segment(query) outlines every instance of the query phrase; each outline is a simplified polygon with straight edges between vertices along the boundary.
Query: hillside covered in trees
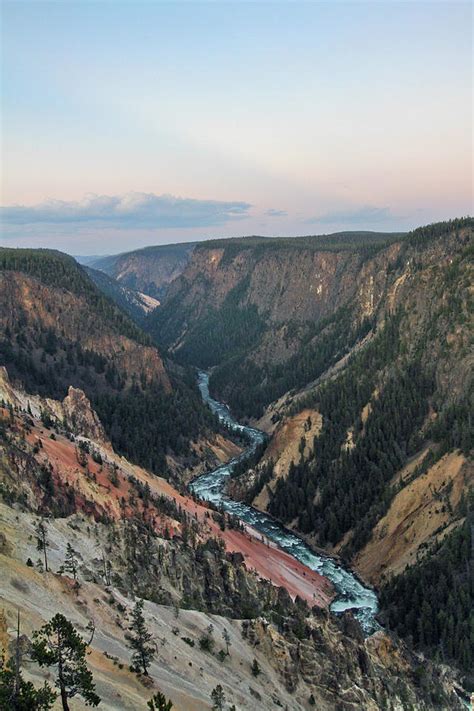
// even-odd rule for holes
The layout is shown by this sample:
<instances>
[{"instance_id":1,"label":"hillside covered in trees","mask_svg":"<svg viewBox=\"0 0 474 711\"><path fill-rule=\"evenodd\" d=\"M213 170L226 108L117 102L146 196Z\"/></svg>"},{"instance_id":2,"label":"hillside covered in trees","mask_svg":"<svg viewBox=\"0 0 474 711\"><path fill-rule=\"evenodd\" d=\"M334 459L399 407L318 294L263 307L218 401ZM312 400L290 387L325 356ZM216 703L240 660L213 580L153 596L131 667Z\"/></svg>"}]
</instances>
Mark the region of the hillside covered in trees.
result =
<instances>
[{"instance_id":1,"label":"hillside covered in trees","mask_svg":"<svg viewBox=\"0 0 474 711\"><path fill-rule=\"evenodd\" d=\"M418 648L426 652L443 662L452 661L467 673L469 686L474 687L474 676L472 672L474 663L474 570L473 547L474 513L473 496L471 492L470 501L465 501L461 512L465 517L463 523L429 551L429 555L418 563L410 567L401 575L394 578L382 590L381 601L387 625Z\"/></svg>"},{"instance_id":2,"label":"hillside covered in trees","mask_svg":"<svg viewBox=\"0 0 474 711\"><path fill-rule=\"evenodd\" d=\"M358 565L382 587L382 603L388 624L418 647L469 670L472 663L472 615L474 600L471 535L474 438L473 434L474 386L472 375L472 293L473 270L472 219L418 229L406 238L389 273L386 291L359 346L348 353L347 359L307 389L287 396L287 402L269 410L275 423L305 410L316 411L322 419L321 431L310 442L301 442L301 456L290 463L285 476L269 477L267 459L249 484L253 500L265 489L268 512L305 535L314 544L336 552ZM293 378L293 359L289 360L289 378ZM399 547L398 553L391 553L389 545ZM393 558L377 554L377 547Z\"/></svg>"},{"instance_id":3,"label":"hillside covered in trees","mask_svg":"<svg viewBox=\"0 0 474 711\"><path fill-rule=\"evenodd\" d=\"M168 452L187 457L190 453L190 442L216 425L213 416L203 407L192 377L183 373L173 376L165 367L159 353L145 333L123 312L95 286L83 268L67 255L46 250L13 250L1 249L0 254L0 287L2 302L6 307L1 311L2 335L0 346L1 364L5 365L11 378L19 380L27 391L56 399L64 398L70 385L82 389L92 402L114 446L124 455L156 472L166 473Z\"/></svg>"}]
</instances>

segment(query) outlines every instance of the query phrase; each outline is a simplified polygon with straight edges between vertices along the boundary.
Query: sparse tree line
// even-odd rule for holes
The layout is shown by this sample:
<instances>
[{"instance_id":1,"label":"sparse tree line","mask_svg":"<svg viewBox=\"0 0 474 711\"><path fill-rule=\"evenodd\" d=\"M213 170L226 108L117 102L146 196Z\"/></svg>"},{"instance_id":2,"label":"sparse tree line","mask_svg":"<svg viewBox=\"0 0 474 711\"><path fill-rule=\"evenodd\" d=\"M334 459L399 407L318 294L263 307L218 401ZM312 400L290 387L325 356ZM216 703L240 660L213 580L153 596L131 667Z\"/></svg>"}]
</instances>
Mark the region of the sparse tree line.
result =
<instances>
[{"instance_id":1,"label":"sparse tree line","mask_svg":"<svg viewBox=\"0 0 474 711\"><path fill-rule=\"evenodd\" d=\"M98 706L102 701L97 692L92 673L87 665L87 654L95 633L95 625L91 621L87 627L89 637L86 642L70 621L64 615L57 613L38 630L33 632L31 644L26 654L20 635L20 614L18 611L17 630L13 656L7 660L4 653L0 660L0 707L6 711L49 711L59 697L63 711L70 711L69 700L79 695L88 706ZM132 609L131 623L125 636L131 652L130 671L148 677L151 664L156 657L157 645L147 627L143 611L144 601L139 598ZM47 681L39 688L24 679L22 669L26 655L29 661L47 669L54 678L54 687ZM172 711L173 703L160 692L156 692L147 704L148 711ZM225 709L226 697L222 687L219 683L211 692L211 700L215 711ZM212 653L214 644L212 623L200 639L200 650ZM221 661L230 656L231 638L225 627L222 636L227 649L218 655ZM250 671L255 678L262 673L258 662L254 658ZM229 711L236 710L236 706L232 705Z\"/></svg>"},{"instance_id":2,"label":"sparse tree line","mask_svg":"<svg viewBox=\"0 0 474 711\"><path fill-rule=\"evenodd\" d=\"M69 620L59 613L34 633L28 660L55 673L54 686L47 682L39 688L24 680L21 671L21 655L18 651L18 659L3 660L0 670L0 704L6 698L12 711L48 710L59 697L64 711L70 709L69 700L77 695L82 697L88 705L98 705L100 701L92 675L86 664L86 659L95 629L91 622L89 640L85 641ZM125 638L131 653L129 670L141 676L147 677L158 650L158 643L147 627L144 612L144 599L137 599L131 611L130 620L125 629ZM231 655L232 639L226 627L222 631L222 648L216 653L216 637L214 628L211 623L197 641L200 651L213 655L222 663ZM52 546L48 519L39 518L34 527L37 549L40 556L36 564L41 572L51 572L50 552ZM74 580L76 593L80 586L81 557L71 543L67 541L63 562L57 572L62 575L66 574ZM217 685L212 691L211 700L215 709L235 709L234 705L226 705L226 696L221 686ZM171 702L159 692L147 703L150 711L167 711L172 708ZM111 585L109 561L103 556L103 580L106 585ZM248 671L256 678L261 672L259 662L254 659ZM285 608L277 604L274 611L283 619ZM137 549L132 541L129 555L136 559ZM182 637L185 643L194 646L194 640ZM223 554L220 544L216 541L216 553ZM175 606L175 618L179 619L179 607ZM147 548L140 537L142 550ZM26 565L35 565L29 558ZM175 627L174 634L179 634L179 630ZM127 531L131 523L126 521ZM138 538L133 538L138 547ZM125 608L119 605L124 613Z\"/></svg>"},{"instance_id":3,"label":"sparse tree line","mask_svg":"<svg viewBox=\"0 0 474 711\"><path fill-rule=\"evenodd\" d=\"M90 634L88 641L84 641L81 635L64 615L58 613L38 630L34 630L28 656L30 660L47 669L54 675L54 688L46 680L41 688L36 688L33 683L25 680L22 673L23 658L25 654L22 648L20 636L20 613L18 613L17 632L14 655L9 659L5 659L5 651L0 661L0 707L6 711L49 711L59 696L63 711L70 711L69 700L79 695L88 706L98 706L102 700L97 693L92 673L87 665L86 658L95 633L95 627L92 621L86 628ZM143 614L143 600L138 600L133 608L130 633L127 637L132 654L132 670L148 675L149 666L154 657L154 647L150 645L152 637L147 630ZM173 704L161 692L157 692L146 705L150 711L171 711Z\"/></svg>"}]
</instances>

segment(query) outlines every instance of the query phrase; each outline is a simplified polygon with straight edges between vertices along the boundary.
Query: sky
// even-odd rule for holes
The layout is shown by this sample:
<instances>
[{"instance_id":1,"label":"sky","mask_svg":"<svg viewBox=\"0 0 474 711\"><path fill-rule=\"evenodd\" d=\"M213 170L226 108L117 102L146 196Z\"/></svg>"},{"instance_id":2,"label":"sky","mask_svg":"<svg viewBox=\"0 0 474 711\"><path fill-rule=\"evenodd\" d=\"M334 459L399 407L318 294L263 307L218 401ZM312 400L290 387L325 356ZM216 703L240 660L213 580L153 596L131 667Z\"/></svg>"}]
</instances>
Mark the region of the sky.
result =
<instances>
[{"instance_id":1,"label":"sky","mask_svg":"<svg viewBox=\"0 0 474 711\"><path fill-rule=\"evenodd\" d=\"M106 0L49 2L18 0L1 4L1 242L6 246L53 247L77 255L110 254L149 245L253 234L273 236L330 233L341 229L404 230L435 221L472 213L472 5L468 2L371 1L285 2L175 2Z\"/></svg>"}]
</instances>

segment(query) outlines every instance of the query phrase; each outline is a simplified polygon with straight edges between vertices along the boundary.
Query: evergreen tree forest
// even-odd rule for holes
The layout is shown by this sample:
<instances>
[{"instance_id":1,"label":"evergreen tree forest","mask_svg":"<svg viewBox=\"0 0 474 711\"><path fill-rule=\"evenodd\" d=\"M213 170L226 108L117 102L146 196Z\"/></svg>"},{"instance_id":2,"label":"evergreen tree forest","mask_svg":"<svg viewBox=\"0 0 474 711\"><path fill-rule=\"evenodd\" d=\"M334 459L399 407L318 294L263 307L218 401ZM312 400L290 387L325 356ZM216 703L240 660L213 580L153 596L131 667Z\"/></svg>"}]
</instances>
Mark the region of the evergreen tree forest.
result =
<instances>
[{"instance_id":1,"label":"evergreen tree forest","mask_svg":"<svg viewBox=\"0 0 474 711\"><path fill-rule=\"evenodd\" d=\"M312 456L290 466L288 478L279 478L269 508L270 512L285 523L297 519L297 528L306 534L316 532L321 545L335 545L349 530L353 533L342 552L349 558L366 544L373 527L386 511L396 491L391 482L393 476L429 438L439 445L429 462L456 446L467 455L474 446L472 422L472 389L468 389L464 400L444 407L431 427L422 432L420 428L427 415L435 385L433 373L417 360L401 360L399 366L388 369L384 377L383 372L403 350L400 334L402 311L391 318L375 338L358 354L354 356L347 370L335 380L326 384L300 404L298 409L307 406L316 407L324 417L321 434L313 441ZM371 407L364 423L360 414L370 400ZM378 396L372 396L377 387Z\"/></svg>"},{"instance_id":2,"label":"evergreen tree forest","mask_svg":"<svg viewBox=\"0 0 474 711\"><path fill-rule=\"evenodd\" d=\"M463 523L433 548L425 558L389 582L382 590L380 600L388 626L421 650L429 653L442 662L453 662L467 673L469 686L474 689L474 676L472 672L474 664L474 560L473 556L474 500L471 492L469 503L464 503L466 517Z\"/></svg>"},{"instance_id":3,"label":"evergreen tree forest","mask_svg":"<svg viewBox=\"0 0 474 711\"><path fill-rule=\"evenodd\" d=\"M202 319L191 325L184 345L179 351L179 360L184 363L190 363L205 369L244 353L260 339L266 322L259 314L255 306L242 304L249 281L245 278L229 292L220 309L216 310L211 309ZM186 314L178 312L169 320L159 312L151 315L148 324L150 332L160 344L170 345L176 334L186 323ZM168 313L173 313L173 299L167 303Z\"/></svg>"},{"instance_id":4,"label":"evergreen tree forest","mask_svg":"<svg viewBox=\"0 0 474 711\"><path fill-rule=\"evenodd\" d=\"M274 365L260 366L255 363L244 354L231 357L213 371L210 380L210 388L213 393L221 393L225 399L239 416L261 416L265 407L289 391L303 386L316 379L342 357L371 330L371 320L365 320L359 325L352 327L352 313L349 306L340 309L332 316L317 323L308 324L298 329L302 332L300 349L288 361ZM296 324L289 324L289 330L298 328Z\"/></svg>"},{"instance_id":5,"label":"evergreen tree forest","mask_svg":"<svg viewBox=\"0 0 474 711\"><path fill-rule=\"evenodd\" d=\"M284 249L290 251L305 249L315 251L339 252L356 250L366 257L371 256L388 245L405 237L405 233L399 232L351 231L343 231L338 233L292 237L281 237L269 238L258 236L241 237L209 240L201 243L197 243L195 249L225 249L223 259L228 262L234 259L245 249L250 249L258 256L265 252Z\"/></svg>"}]
</instances>

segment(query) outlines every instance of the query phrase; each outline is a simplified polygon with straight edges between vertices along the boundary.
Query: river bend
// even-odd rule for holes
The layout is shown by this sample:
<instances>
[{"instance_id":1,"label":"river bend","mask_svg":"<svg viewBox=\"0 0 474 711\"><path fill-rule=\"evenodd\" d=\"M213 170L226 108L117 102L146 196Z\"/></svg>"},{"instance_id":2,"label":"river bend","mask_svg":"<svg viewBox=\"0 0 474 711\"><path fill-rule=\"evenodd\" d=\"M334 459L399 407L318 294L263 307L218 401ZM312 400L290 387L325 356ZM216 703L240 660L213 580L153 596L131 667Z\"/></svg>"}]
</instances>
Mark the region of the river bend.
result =
<instances>
[{"instance_id":1,"label":"river bend","mask_svg":"<svg viewBox=\"0 0 474 711\"><path fill-rule=\"evenodd\" d=\"M285 528L270 516L244 503L231 500L225 493L225 484L237 463L250 455L266 436L261 431L238 423L225 405L213 399L209 393L209 376L206 372L198 371L198 385L203 399L220 420L236 433L244 434L249 441L249 445L242 454L208 473L201 475L190 484L190 489L202 499L210 502L241 519L243 523L250 525L300 562L330 580L335 588L336 596L331 605L331 609L335 614L351 609L361 624L366 634L372 634L379 626L375 619L378 606L377 597L374 591L364 586L351 571L337 563L333 558L316 553L299 537Z\"/></svg>"}]
</instances>

